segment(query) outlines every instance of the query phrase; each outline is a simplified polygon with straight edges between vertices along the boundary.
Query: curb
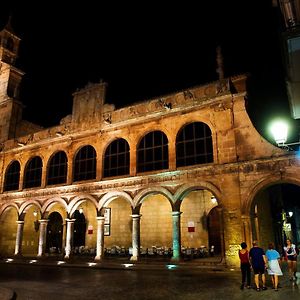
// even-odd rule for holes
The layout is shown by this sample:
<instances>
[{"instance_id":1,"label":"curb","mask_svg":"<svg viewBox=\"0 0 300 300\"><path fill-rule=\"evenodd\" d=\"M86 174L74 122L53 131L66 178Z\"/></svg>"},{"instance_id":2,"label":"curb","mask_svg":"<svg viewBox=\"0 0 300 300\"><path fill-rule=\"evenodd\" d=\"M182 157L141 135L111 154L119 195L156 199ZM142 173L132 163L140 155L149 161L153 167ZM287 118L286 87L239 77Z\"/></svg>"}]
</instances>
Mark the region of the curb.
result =
<instances>
[{"instance_id":1,"label":"curb","mask_svg":"<svg viewBox=\"0 0 300 300\"><path fill-rule=\"evenodd\" d=\"M195 264L191 264L183 262L171 263L173 262L155 263L133 262L127 261L120 263L114 262L108 262L104 261L100 262L87 262L65 261L55 261L48 262L44 260L39 260L35 259L33 260L27 259L29 260L23 259L25 260L13 260L9 261L5 260L0 261L1 264L19 265L38 266L65 268L67 267L74 268L89 268L102 269L125 270L160 270L164 269L171 270L197 269L215 272L227 272L230 270L224 265L215 264L207 265Z\"/></svg>"}]
</instances>

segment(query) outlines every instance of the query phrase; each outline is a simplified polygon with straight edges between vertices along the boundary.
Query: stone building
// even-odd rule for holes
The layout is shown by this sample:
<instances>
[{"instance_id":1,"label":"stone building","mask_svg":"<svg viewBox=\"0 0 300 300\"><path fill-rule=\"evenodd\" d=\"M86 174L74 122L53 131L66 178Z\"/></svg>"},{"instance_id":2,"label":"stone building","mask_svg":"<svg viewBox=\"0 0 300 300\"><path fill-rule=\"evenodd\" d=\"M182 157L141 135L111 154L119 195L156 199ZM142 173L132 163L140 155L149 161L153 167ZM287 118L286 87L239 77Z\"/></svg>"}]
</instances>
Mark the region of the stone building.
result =
<instances>
[{"instance_id":1,"label":"stone building","mask_svg":"<svg viewBox=\"0 0 300 300\"><path fill-rule=\"evenodd\" d=\"M73 113L62 119L59 125L49 128L43 128L22 119L22 104L18 98L19 84L24 73L15 67L20 39L15 34L9 24L0 32L0 171L0 252L1 256L22 255L32 255L41 256L54 250L61 252L68 258L75 251L90 249L97 261L104 257L104 251L116 247L131 249L131 260L138 260L141 253L151 254L154 248L170 251L174 260L179 259L183 249L215 246L215 252L223 257L228 265L237 264L237 250L242 240L250 244L252 239L272 235L272 226L268 224L268 203L261 201L267 187L281 183L300 185L299 161L294 153L277 148L261 137L252 124L245 109L246 83L247 77L242 75L225 78L220 75L220 80L118 109L114 105L105 103L106 82L91 84L73 93Z\"/></svg>"}]
</instances>

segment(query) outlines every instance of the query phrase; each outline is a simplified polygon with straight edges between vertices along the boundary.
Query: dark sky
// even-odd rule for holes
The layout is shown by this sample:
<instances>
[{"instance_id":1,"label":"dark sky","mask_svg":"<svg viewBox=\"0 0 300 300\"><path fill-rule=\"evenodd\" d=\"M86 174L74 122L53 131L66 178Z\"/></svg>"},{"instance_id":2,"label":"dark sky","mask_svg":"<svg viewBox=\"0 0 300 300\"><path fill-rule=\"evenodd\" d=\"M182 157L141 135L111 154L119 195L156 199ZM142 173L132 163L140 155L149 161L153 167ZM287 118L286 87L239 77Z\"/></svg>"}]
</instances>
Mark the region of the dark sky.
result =
<instances>
[{"instance_id":1,"label":"dark sky","mask_svg":"<svg viewBox=\"0 0 300 300\"><path fill-rule=\"evenodd\" d=\"M10 13L13 17L12 22L15 32L21 37L22 42L17 66L25 72L21 93L21 100L25 105L24 118L45 126L57 125L60 119L72 111L72 93L78 88L84 87L88 82L98 82L101 78L108 83L108 93L106 102L113 103L118 107L216 80L215 50L217 45L221 45L224 57L225 77L246 72L251 74L247 105L250 116L257 129L266 136L268 123L275 117L282 116L291 119L285 89L279 41L278 15L268 0L236 1L198 1L191 5L187 0L177 4L170 2L141 1L137 3L130 1L82 1L78 4L67 2L61 8L62 2L50 1L35 1L35 6L27 1L13 1L0 11L0 26L3 27Z\"/></svg>"}]
</instances>

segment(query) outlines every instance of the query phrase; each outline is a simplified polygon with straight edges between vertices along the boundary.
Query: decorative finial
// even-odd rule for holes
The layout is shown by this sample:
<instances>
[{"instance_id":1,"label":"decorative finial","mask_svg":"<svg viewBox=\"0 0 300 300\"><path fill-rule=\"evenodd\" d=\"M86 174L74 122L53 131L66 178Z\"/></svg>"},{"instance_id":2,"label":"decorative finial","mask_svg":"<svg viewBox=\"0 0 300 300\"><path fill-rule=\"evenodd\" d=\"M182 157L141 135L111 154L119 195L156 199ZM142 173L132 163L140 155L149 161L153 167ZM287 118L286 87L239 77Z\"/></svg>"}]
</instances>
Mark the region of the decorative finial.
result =
<instances>
[{"instance_id":1,"label":"decorative finial","mask_svg":"<svg viewBox=\"0 0 300 300\"><path fill-rule=\"evenodd\" d=\"M218 73L219 79L220 80L224 79L224 75L223 58L221 48L219 45L216 49L216 59L217 67L216 72Z\"/></svg>"},{"instance_id":2,"label":"decorative finial","mask_svg":"<svg viewBox=\"0 0 300 300\"><path fill-rule=\"evenodd\" d=\"M12 27L12 14L10 14L7 22L5 26L5 29L10 32L13 33L14 33L14 31Z\"/></svg>"}]
</instances>

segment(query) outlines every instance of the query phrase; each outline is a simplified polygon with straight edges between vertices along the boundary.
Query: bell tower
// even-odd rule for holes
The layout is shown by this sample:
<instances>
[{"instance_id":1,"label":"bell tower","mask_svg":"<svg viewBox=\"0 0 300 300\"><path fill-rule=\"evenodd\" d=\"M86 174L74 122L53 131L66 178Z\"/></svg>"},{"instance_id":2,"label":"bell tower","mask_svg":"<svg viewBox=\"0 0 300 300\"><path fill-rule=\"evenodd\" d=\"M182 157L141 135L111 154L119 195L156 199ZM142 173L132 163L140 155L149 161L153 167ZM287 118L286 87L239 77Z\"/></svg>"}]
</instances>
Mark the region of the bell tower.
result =
<instances>
[{"instance_id":1,"label":"bell tower","mask_svg":"<svg viewBox=\"0 0 300 300\"><path fill-rule=\"evenodd\" d=\"M16 128L18 123L22 118L22 105L19 101L19 89L21 80L24 73L14 66L17 58L19 47L20 39L14 32L11 25L11 19L10 17L6 25L0 32L0 142L10 139L15 137Z\"/></svg>"}]
</instances>

